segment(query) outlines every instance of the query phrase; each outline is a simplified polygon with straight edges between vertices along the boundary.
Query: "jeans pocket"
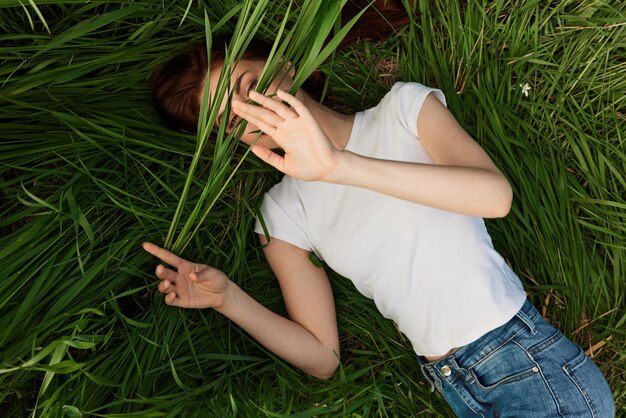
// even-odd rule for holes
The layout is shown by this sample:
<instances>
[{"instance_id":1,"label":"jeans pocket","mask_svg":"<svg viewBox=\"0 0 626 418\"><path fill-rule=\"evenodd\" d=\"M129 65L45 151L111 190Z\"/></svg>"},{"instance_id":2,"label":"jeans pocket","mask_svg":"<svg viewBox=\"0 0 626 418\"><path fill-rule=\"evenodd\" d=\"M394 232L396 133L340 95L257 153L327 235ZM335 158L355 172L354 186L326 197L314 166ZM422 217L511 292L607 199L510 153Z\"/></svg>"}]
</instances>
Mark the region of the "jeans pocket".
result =
<instances>
[{"instance_id":1,"label":"jeans pocket","mask_svg":"<svg viewBox=\"0 0 626 418\"><path fill-rule=\"evenodd\" d=\"M539 370L536 364L528 354L527 351L513 340L509 341L489 353L478 362L472 366L469 370L477 385L484 389L489 390L509 383L518 382L529 378L537 374Z\"/></svg>"},{"instance_id":2,"label":"jeans pocket","mask_svg":"<svg viewBox=\"0 0 626 418\"><path fill-rule=\"evenodd\" d=\"M577 348L577 354L562 367L564 372L571 380L579 390L593 416L601 418L614 416L615 410L614 400L605 378L593 361L584 352L578 345ZM571 341L567 341L574 345Z\"/></svg>"}]
</instances>

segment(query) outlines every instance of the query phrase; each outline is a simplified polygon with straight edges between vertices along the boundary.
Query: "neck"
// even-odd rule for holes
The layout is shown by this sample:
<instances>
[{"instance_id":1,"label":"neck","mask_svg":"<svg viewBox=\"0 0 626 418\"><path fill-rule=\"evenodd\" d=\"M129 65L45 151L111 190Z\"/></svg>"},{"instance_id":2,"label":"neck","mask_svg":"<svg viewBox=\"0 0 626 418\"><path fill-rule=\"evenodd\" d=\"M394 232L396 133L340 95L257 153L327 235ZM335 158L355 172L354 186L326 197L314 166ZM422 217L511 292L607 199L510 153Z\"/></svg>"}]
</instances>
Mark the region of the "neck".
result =
<instances>
[{"instance_id":1,"label":"neck","mask_svg":"<svg viewBox=\"0 0 626 418\"><path fill-rule=\"evenodd\" d=\"M336 111L320 103L301 90L302 94L301 100L303 103L312 114L335 147L340 150L344 150L350 138L355 115L347 115Z\"/></svg>"}]
</instances>

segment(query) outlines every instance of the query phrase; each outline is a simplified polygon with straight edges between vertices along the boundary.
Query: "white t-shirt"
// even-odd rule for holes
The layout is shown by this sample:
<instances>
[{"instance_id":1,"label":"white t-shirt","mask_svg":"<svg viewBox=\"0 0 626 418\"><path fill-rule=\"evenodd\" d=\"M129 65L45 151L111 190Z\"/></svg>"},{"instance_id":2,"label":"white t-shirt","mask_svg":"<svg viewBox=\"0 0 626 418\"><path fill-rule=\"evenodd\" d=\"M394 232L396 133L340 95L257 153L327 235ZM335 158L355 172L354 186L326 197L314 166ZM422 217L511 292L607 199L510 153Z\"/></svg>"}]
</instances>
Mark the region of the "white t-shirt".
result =
<instances>
[{"instance_id":1,"label":"white t-shirt","mask_svg":"<svg viewBox=\"0 0 626 418\"><path fill-rule=\"evenodd\" d=\"M261 208L261 214L269 235L314 253L336 272L351 280L362 294L372 299L384 317L392 319L411 342L415 353L425 356L439 356L473 341L512 318L525 301L526 296L519 279L495 250L482 218L462 215L406 201L362 188L319 182L305 182L285 175L282 180L266 193ZM445 104L443 92L415 83L397 83L376 107L357 113L346 149L360 155L383 159L433 164L433 160L419 141L416 130L417 118L424 100L431 91ZM257 220L255 232L264 234L261 223Z\"/></svg>"}]
</instances>

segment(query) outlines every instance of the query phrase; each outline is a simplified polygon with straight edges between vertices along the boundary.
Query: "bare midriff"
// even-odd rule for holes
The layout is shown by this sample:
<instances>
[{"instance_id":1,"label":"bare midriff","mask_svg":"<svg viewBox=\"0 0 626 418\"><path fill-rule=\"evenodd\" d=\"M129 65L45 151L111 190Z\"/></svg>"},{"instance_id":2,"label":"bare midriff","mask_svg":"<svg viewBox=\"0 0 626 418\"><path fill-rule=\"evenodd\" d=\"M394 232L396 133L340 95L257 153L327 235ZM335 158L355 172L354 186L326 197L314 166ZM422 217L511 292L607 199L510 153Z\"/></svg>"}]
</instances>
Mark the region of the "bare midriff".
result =
<instances>
[{"instance_id":1,"label":"bare midriff","mask_svg":"<svg viewBox=\"0 0 626 418\"><path fill-rule=\"evenodd\" d=\"M450 355L455 352L459 348L453 348L445 354L440 356L429 357L427 356L423 356L429 363L432 362L440 360Z\"/></svg>"}]
</instances>

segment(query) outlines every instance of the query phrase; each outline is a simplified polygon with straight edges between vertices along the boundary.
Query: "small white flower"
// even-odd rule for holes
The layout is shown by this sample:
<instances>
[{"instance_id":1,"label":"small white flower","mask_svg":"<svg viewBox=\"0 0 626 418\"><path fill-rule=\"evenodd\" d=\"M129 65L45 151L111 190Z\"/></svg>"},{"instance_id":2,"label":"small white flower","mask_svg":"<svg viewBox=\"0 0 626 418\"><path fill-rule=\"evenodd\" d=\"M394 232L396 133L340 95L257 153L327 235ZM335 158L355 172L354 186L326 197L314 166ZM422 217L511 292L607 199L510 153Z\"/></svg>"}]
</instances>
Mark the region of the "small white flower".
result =
<instances>
[{"instance_id":1,"label":"small white flower","mask_svg":"<svg viewBox=\"0 0 626 418\"><path fill-rule=\"evenodd\" d=\"M527 97L529 96L529 92L531 89L530 85L527 83L523 84L519 84L520 89L521 88L523 96Z\"/></svg>"}]
</instances>

